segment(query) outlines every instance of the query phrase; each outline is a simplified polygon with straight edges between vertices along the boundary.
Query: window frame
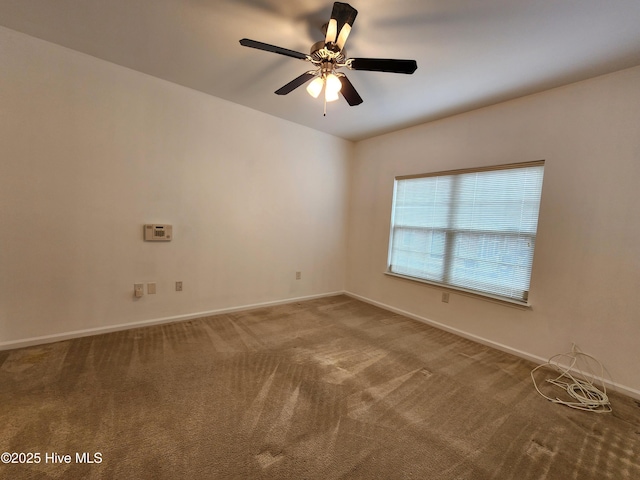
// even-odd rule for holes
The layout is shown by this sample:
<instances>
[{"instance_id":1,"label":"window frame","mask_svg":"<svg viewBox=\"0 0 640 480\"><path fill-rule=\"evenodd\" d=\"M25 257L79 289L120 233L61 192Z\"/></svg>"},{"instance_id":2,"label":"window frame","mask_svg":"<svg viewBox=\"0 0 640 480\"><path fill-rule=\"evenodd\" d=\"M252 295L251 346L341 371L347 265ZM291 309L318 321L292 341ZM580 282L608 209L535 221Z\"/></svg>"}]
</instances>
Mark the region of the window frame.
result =
<instances>
[{"instance_id":1,"label":"window frame","mask_svg":"<svg viewBox=\"0 0 640 480\"><path fill-rule=\"evenodd\" d=\"M451 255L450 248L456 235L467 233L484 233L479 230L468 230L452 228L449 224L446 228L428 227L419 227L395 226L396 200L399 181L422 178L451 176L464 174L525 168L545 166L545 160L524 162L482 167L451 170L423 174L403 175L394 177L393 192L389 230L389 238L387 258L387 266L385 274L416 282L435 286L448 291L453 291L469 296L512 306L531 308L529 301L530 284L533 270L533 263L535 255L535 246L537 235L537 223L534 233L528 235L524 233L517 234L507 231L490 231L483 232L503 238L514 236L521 238L529 236L529 242L533 245L531 257L531 268L529 272L529 290L523 291L524 301L483 291L466 288L452 284L446 283L444 270L442 276L442 282L409 275L392 271L392 259L394 243L394 234L397 228L401 228L417 230L421 228L432 231L442 231L447 238L445 244L444 263L450 263L455 258ZM542 201L542 186L541 184L540 201L538 208L538 220Z\"/></svg>"}]
</instances>

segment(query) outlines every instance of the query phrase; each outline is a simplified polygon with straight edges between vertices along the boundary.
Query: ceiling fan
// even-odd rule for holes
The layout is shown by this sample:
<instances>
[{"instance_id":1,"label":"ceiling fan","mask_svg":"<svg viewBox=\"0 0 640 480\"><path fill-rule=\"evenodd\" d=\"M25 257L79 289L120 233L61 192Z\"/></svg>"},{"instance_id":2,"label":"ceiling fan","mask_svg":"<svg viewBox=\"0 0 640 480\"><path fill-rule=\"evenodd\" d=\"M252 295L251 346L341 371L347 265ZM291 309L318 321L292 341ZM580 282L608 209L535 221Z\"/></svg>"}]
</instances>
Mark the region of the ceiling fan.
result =
<instances>
[{"instance_id":1,"label":"ceiling fan","mask_svg":"<svg viewBox=\"0 0 640 480\"><path fill-rule=\"evenodd\" d=\"M344 46L358 12L348 4L339 2L334 2L331 17L326 27L326 33L325 40L316 43L311 47L310 55L265 43L245 38L240 40L240 45L308 61L314 65L314 69L306 72L274 92L279 95L286 95L307 82L311 81L307 88L308 93L316 99L324 89L325 112L326 116L326 103L337 100L341 94L350 106L360 105L363 100L349 80L339 69L343 67L353 70L373 71L412 74L417 68L417 62L413 60L385 59L375 58L348 58Z\"/></svg>"}]
</instances>

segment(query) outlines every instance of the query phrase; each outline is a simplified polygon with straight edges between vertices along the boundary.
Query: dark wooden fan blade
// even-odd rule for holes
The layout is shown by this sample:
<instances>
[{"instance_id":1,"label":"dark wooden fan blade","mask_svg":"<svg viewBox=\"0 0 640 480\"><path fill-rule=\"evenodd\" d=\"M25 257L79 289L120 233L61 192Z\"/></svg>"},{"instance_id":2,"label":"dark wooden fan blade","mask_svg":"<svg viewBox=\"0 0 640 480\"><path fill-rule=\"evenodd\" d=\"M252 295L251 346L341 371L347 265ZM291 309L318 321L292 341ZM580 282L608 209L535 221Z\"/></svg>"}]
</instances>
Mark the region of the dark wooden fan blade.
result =
<instances>
[{"instance_id":1,"label":"dark wooden fan blade","mask_svg":"<svg viewBox=\"0 0 640 480\"><path fill-rule=\"evenodd\" d=\"M249 39L244 38L240 40L240 44L244 46L275 53L291 57L301 59L306 59L307 55L302 53L280 47L257 41Z\"/></svg>"},{"instance_id":2,"label":"dark wooden fan blade","mask_svg":"<svg viewBox=\"0 0 640 480\"><path fill-rule=\"evenodd\" d=\"M330 20L327 29L327 33L325 41L325 46L331 50L336 51L342 50L350 32L358 12L356 9L345 3L335 2L333 8Z\"/></svg>"},{"instance_id":3,"label":"dark wooden fan blade","mask_svg":"<svg viewBox=\"0 0 640 480\"><path fill-rule=\"evenodd\" d=\"M358 11L347 3L335 2L332 9L331 19L335 19L337 22L337 32L340 32L344 24L348 24L352 27L358 12Z\"/></svg>"},{"instance_id":4,"label":"dark wooden fan blade","mask_svg":"<svg viewBox=\"0 0 640 480\"><path fill-rule=\"evenodd\" d=\"M289 93L315 77L314 73L306 72L293 80L279 89L275 91L276 94L281 95L285 95Z\"/></svg>"},{"instance_id":5,"label":"dark wooden fan blade","mask_svg":"<svg viewBox=\"0 0 640 480\"><path fill-rule=\"evenodd\" d=\"M351 68L355 70L376 71L385 72L410 74L414 73L417 68L417 62L413 60L383 59L367 58L352 58Z\"/></svg>"},{"instance_id":6,"label":"dark wooden fan blade","mask_svg":"<svg viewBox=\"0 0 640 480\"><path fill-rule=\"evenodd\" d=\"M349 80L346 76L339 76L340 80L342 84L341 93L350 106L355 106L361 104L363 100L353 86Z\"/></svg>"}]
</instances>

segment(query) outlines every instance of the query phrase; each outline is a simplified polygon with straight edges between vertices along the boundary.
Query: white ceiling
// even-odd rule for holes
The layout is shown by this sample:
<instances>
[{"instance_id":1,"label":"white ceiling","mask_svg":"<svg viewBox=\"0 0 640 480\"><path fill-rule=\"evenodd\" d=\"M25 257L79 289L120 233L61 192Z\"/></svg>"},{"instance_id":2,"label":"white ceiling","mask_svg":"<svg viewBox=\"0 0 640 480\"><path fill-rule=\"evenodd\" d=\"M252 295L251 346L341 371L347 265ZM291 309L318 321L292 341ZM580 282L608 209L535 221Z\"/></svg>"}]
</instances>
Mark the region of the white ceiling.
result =
<instances>
[{"instance_id":1,"label":"white ceiling","mask_svg":"<svg viewBox=\"0 0 640 480\"><path fill-rule=\"evenodd\" d=\"M640 64L640 0L349 0L359 13L346 46L349 57L417 59L418 69L413 75L360 71L345 72L365 102L352 108L343 100L328 104L327 117L322 117L323 101L309 97L303 86L285 97L272 92L311 68L305 61L240 46L239 40L245 37L306 53L314 42L324 39L320 28L330 17L333 1L325 0L0 0L0 25L279 117L350 140L357 140Z\"/></svg>"}]
</instances>

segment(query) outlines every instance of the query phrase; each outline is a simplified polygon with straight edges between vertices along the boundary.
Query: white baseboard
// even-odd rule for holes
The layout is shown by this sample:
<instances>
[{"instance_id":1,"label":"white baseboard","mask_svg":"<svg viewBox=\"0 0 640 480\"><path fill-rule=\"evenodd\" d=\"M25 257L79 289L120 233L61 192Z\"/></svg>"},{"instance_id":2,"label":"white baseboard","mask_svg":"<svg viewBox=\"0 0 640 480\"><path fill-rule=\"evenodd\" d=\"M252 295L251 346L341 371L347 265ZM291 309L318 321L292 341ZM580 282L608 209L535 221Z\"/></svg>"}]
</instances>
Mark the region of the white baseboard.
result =
<instances>
[{"instance_id":1,"label":"white baseboard","mask_svg":"<svg viewBox=\"0 0 640 480\"><path fill-rule=\"evenodd\" d=\"M412 313L356 294L345 290L344 294L356 299L395 313L405 316L456 335L513 355L533 362L539 364L547 363L548 359L495 342L490 340L429 319ZM613 390L635 399L640 399L640 391L599 377L598 380L603 382L607 389Z\"/></svg>"},{"instance_id":2,"label":"white baseboard","mask_svg":"<svg viewBox=\"0 0 640 480\"><path fill-rule=\"evenodd\" d=\"M0 342L0 351L56 342L70 339L119 331L142 327L184 321L209 316L280 305L339 295L343 294L364 302L413 319L434 327L533 362L539 364L546 363L548 359L504 345L412 313L347 291L334 292L245 305L234 307L167 317L80 330L5 342ZM605 379L598 379L603 381L606 387L636 399L640 399L640 391Z\"/></svg>"},{"instance_id":3,"label":"white baseboard","mask_svg":"<svg viewBox=\"0 0 640 480\"><path fill-rule=\"evenodd\" d=\"M0 351L20 348L43 344L52 343L82 337L102 334L155 325L184 321L197 318L241 311L245 311L260 308L280 305L345 294L343 291L335 292L314 295L246 305L174 316L146 320L73 331L6 342L0 342Z\"/></svg>"}]
</instances>

